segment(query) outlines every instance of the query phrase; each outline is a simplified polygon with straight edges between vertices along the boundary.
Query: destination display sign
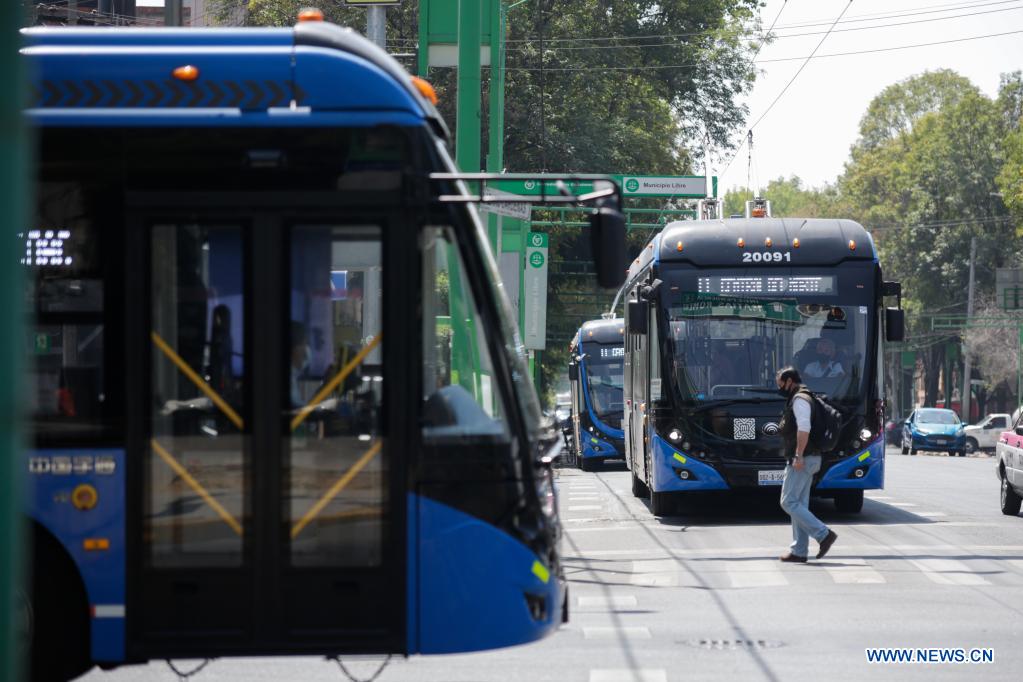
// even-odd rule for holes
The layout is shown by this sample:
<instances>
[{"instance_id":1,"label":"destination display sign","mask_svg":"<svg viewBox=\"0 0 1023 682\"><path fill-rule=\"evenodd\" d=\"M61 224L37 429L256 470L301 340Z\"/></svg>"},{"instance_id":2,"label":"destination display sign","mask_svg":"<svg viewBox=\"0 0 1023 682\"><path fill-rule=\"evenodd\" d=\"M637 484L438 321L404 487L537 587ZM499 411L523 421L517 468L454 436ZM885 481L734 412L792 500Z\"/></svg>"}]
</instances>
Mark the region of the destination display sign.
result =
<instances>
[{"instance_id":1,"label":"destination display sign","mask_svg":"<svg viewBox=\"0 0 1023 682\"><path fill-rule=\"evenodd\" d=\"M697 278L697 291L702 294L718 294L727 295L742 294L773 295L788 295L795 294L826 295L836 293L836 276L830 275L808 276L765 275L761 276L710 276Z\"/></svg>"}]
</instances>

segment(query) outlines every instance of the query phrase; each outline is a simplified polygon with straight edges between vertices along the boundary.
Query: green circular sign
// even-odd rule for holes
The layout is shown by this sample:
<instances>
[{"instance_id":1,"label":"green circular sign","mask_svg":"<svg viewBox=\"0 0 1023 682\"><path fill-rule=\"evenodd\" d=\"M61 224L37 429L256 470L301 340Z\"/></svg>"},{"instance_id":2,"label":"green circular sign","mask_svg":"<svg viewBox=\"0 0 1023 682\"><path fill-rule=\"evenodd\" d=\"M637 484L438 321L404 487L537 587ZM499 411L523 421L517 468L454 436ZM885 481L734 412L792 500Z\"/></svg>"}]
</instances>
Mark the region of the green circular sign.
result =
<instances>
[{"instance_id":1,"label":"green circular sign","mask_svg":"<svg viewBox=\"0 0 1023 682\"><path fill-rule=\"evenodd\" d=\"M529 259L531 265L535 268L539 268L543 266L545 259L542 253L538 252L533 252Z\"/></svg>"},{"instance_id":2,"label":"green circular sign","mask_svg":"<svg viewBox=\"0 0 1023 682\"><path fill-rule=\"evenodd\" d=\"M626 181L625 186L626 191L631 192L636 192L639 188L639 182L636 178L631 178Z\"/></svg>"}]
</instances>

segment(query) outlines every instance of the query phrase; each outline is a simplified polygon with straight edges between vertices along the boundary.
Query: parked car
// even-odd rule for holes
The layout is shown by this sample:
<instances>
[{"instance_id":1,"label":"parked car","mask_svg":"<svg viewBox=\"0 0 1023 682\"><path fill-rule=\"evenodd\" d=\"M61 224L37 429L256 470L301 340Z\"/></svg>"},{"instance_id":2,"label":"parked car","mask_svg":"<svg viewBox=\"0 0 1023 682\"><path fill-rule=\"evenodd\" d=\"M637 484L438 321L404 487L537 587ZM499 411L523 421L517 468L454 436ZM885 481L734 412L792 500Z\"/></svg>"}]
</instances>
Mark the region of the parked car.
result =
<instances>
[{"instance_id":1,"label":"parked car","mask_svg":"<svg viewBox=\"0 0 1023 682\"><path fill-rule=\"evenodd\" d=\"M965 435L963 425L955 411L941 408L918 408L911 413L903 427L902 443L901 445L902 453L915 455L919 450L930 451L946 451L951 456L965 455Z\"/></svg>"},{"instance_id":2,"label":"parked car","mask_svg":"<svg viewBox=\"0 0 1023 682\"><path fill-rule=\"evenodd\" d=\"M1003 514L1014 516L1019 514L1023 500L1023 424L1017 419L1013 424L1012 428L1001 433L996 446L996 457L997 463L996 474L1000 480L1000 506Z\"/></svg>"},{"instance_id":3,"label":"parked car","mask_svg":"<svg viewBox=\"0 0 1023 682\"><path fill-rule=\"evenodd\" d=\"M995 413L989 415L976 424L965 426L964 430L966 438L965 445L966 454L971 454L978 451L994 451L1002 433L1007 430L1012 422L1009 413Z\"/></svg>"},{"instance_id":4,"label":"parked car","mask_svg":"<svg viewBox=\"0 0 1023 682\"><path fill-rule=\"evenodd\" d=\"M886 444L898 447L902 445L902 437L903 427L905 423L905 418L904 418L893 421L887 421L885 428L885 440Z\"/></svg>"}]
</instances>

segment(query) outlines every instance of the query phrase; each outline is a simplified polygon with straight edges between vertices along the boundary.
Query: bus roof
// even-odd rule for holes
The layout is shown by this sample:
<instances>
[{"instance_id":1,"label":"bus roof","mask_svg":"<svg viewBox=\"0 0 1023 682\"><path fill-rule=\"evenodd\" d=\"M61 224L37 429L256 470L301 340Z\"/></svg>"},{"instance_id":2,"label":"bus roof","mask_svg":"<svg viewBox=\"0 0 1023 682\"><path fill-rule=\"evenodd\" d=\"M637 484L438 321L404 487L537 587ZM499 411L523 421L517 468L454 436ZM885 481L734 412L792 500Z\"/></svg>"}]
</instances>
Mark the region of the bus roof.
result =
<instances>
[{"instance_id":1,"label":"bus roof","mask_svg":"<svg viewBox=\"0 0 1023 682\"><path fill-rule=\"evenodd\" d=\"M854 221L841 219L767 218L752 218L703 221L679 221L668 224L647 246L631 266L629 276L630 280L652 262L686 262L701 266L743 266L741 254L747 252L791 251L793 257L791 265L834 265L847 260L877 261L877 254L872 238L862 226ZM766 246L769 238L771 246Z\"/></svg>"},{"instance_id":2,"label":"bus roof","mask_svg":"<svg viewBox=\"0 0 1023 682\"><path fill-rule=\"evenodd\" d=\"M578 331L577 336L581 341L601 343L622 343L624 332L624 319L616 319L606 320L602 319L600 320L593 320L585 322Z\"/></svg>"},{"instance_id":3,"label":"bus roof","mask_svg":"<svg viewBox=\"0 0 1023 682\"><path fill-rule=\"evenodd\" d=\"M411 77L393 57L355 31L324 22L302 22L291 28L247 29L32 28L23 30L24 53L33 64L30 115L36 123L71 125L164 125L169 123L204 125L329 125L388 123L411 125L430 124L438 135L447 138L449 134L435 107L413 85ZM175 78L175 68L194 66L195 80Z\"/></svg>"}]
</instances>

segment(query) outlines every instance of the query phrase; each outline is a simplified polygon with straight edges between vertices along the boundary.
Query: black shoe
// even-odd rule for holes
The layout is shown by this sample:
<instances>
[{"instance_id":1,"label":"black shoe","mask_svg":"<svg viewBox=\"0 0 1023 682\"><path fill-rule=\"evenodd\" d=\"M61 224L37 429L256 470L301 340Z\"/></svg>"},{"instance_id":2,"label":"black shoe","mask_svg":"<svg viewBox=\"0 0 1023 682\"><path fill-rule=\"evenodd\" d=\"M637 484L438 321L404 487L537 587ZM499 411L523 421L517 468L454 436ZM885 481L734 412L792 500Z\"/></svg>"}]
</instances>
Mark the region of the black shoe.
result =
<instances>
[{"instance_id":1,"label":"black shoe","mask_svg":"<svg viewBox=\"0 0 1023 682\"><path fill-rule=\"evenodd\" d=\"M800 563L806 563L808 557L796 555L790 552L778 558L780 562Z\"/></svg>"},{"instance_id":2,"label":"black shoe","mask_svg":"<svg viewBox=\"0 0 1023 682\"><path fill-rule=\"evenodd\" d=\"M828 552L838 537L836 533L829 529L828 533L824 539L819 542L819 550L816 556L817 560L823 558Z\"/></svg>"}]
</instances>

